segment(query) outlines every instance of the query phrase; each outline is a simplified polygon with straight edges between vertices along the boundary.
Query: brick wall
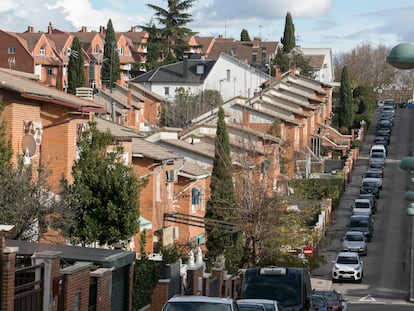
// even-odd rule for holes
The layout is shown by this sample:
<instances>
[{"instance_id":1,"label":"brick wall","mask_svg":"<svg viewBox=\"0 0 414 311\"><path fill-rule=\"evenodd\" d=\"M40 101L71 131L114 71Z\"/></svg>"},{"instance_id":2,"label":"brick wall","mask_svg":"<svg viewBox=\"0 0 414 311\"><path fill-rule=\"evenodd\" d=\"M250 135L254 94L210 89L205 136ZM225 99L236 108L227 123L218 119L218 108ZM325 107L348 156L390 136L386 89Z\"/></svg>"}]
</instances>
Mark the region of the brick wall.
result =
<instances>
[{"instance_id":1,"label":"brick wall","mask_svg":"<svg viewBox=\"0 0 414 311\"><path fill-rule=\"evenodd\" d=\"M96 279L97 285L96 306L96 310L105 311L111 311L111 292L112 270L105 268L101 268L90 273L91 277Z\"/></svg>"},{"instance_id":2,"label":"brick wall","mask_svg":"<svg viewBox=\"0 0 414 311\"><path fill-rule=\"evenodd\" d=\"M76 310L77 306L78 310L88 310L89 304L89 297L90 275L90 268L93 263L83 262L79 262L72 266L62 269L61 272L64 276L63 290L64 292L64 302L65 310Z\"/></svg>"}]
</instances>

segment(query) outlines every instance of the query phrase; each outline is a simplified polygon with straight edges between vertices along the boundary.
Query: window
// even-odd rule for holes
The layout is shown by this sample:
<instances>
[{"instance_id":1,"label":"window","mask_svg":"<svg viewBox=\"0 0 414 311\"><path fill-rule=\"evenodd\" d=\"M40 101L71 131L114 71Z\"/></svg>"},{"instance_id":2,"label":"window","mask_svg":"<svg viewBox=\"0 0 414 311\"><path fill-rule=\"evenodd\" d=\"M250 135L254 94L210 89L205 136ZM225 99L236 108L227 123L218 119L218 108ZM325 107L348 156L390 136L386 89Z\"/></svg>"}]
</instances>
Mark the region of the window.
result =
<instances>
[{"instance_id":1,"label":"window","mask_svg":"<svg viewBox=\"0 0 414 311\"><path fill-rule=\"evenodd\" d=\"M124 49L122 46L118 48L118 51L119 55L124 55Z\"/></svg>"},{"instance_id":2,"label":"window","mask_svg":"<svg viewBox=\"0 0 414 311\"><path fill-rule=\"evenodd\" d=\"M40 48L40 55L45 55L46 53L45 54L46 49L44 45Z\"/></svg>"},{"instance_id":3,"label":"window","mask_svg":"<svg viewBox=\"0 0 414 311\"><path fill-rule=\"evenodd\" d=\"M164 87L164 94L166 95L170 95L170 92L169 87Z\"/></svg>"},{"instance_id":4,"label":"window","mask_svg":"<svg viewBox=\"0 0 414 311\"><path fill-rule=\"evenodd\" d=\"M53 68L47 68L47 75L50 76L48 77L53 76Z\"/></svg>"},{"instance_id":5,"label":"window","mask_svg":"<svg viewBox=\"0 0 414 311\"><path fill-rule=\"evenodd\" d=\"M230 69L227 69L226 72L226 80L229 81L230 81Z\"/></svg>"},{"instance_id":6,"label":"window","mask_svg":"<svg viewBox=\"0 0 414 311\"><path fill-rule=\"evenodd\" d=\"M97 43L94 47L94 54L100 54L100 49L98 44Z\"/></svg>"},{"instance_id":7,"label":"window","mask_svg":"<svg viewBox=\"0 0 414 311\"><path fill-rule=\"evenodd\" d=\"M16 54L16 51L15 46L9 46L8 49L8 54Z\"/></svg>"}]
</instances>

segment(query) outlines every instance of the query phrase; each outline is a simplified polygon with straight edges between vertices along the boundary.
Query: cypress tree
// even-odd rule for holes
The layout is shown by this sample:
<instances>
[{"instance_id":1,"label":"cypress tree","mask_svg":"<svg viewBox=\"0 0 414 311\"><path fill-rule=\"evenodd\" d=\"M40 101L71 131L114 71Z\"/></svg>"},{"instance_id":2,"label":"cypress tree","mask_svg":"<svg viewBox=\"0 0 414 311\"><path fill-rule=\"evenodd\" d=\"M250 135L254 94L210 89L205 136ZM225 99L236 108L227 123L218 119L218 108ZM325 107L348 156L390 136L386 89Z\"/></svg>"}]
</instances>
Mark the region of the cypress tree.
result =
<instances>
[{"instance_id":1,"label":"cypress tree","mask_svg":"<svg viewBox=\"0 0 414 311\"><path fill-rule=\"evenodd\" d=\"M12 147L11 140L10 138L7 138L6 131L6 123L4 120L0 121L0 173L2 169L9 168L10 164L11 164L11 160L13 153ZM0 116L4 108L4 106L2 101L0 97Z\"/></svg>"},{"instance_id":2,"label":"cypress tree","mask_svg":"<svg viewBox=\"0 0 414 311\"><path fill-rule=\"evenodd\" d=\"M339 128L347 127L348 129L352 126L354 118L354 112L352 94L352 90L350 84L347 66L344 66L341 75L341 80L339 104L338 119L338 124Z\"/></svg>"},{"instance_id":3,"label":"cypress tree","mask_svg":"<svg viewBox=\"0 0 414 311\"><path fill-rule=\"evenodd\" d=\"M210 198L207 204L205 218L206 216L206 225L207 239L206 243L207 249L207 257L212 264L219 255L223 255L233 247L234 243L231 233L214 221L234 223L238 213L236 204L235 191L233 181L229 136L224 116L224 110L220 106L218 114L217 129L215 139L215 154L210 186Z\"/></svg>"},{"instance_id":4,"label":"cypress tree","mask_svg":"<svg viewBox=\"0 0 414 311\"><path fill-rule=\"evenodd\" d=\"M86 78L85 79L84 62L82 44L78 37L75 37L72 43L71 49L68 66L68 92L72 94L76 94L76 87L84 87Z\"/></svg>"},{"instance_id":5,"label":"cypress tree","mask_svg":"<svg viewBox=\"0 0 414 311\"><path fill-rule=\"evenodd\" d=\"M251 41L251 39L250 39L248 31L246 29L242 29L241 34L241 39L239 40L244 41Z\"/></svg>"},{"instance_id":6,"label":"cypress tree","mask_svg":"<svg viewBox=\"0 0 414 311\"><path fill-rule=\"evenodd\" d=\"M292 49L296 46L295 39L295 32L294 25L293 23L291 14L288 12L285 19L285 25L283 38L281 38L281 42L283 45L283 52L286 53L290 53Z\"/></svg>"},{"instance_id":7,"label":"cypress tree","mask_svg":"<svg viewBox=\"0 0 414 311\"><path fill-rule=\"evenodd\" d=\"M119 55L117 47L117 42L116 38L115 33L111 19L110 18L107 24L105 40L104 49L104 55L103 53L104 60L102 66L102 83L108 87L114 87L114 82L120 79L120 64Z\"/></svg>"}]
</instances>

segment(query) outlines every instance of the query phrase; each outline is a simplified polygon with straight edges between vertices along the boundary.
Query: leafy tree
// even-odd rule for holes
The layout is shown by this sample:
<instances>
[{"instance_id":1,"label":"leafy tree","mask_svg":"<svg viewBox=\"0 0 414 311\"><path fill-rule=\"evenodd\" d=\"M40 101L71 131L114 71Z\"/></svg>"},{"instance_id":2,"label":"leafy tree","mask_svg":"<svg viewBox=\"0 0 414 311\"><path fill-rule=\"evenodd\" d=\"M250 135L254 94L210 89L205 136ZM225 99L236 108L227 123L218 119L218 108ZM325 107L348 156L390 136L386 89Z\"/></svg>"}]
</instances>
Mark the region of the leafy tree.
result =
<instances>
[{"instance_id":1,"label":"leafy tree","mask_svg":"<svg viewBox=\"0 0 414 311\"><path fill-rule=\"evenodd\" d=\"M282 38L281 37L281 42L283 45L283 53L287 54L291 52L292 50L296 45L295 33L295 29L290 12L288 12L285 18L285 23L284 34Z\"/></svg>"},{"instance_id":2,"label":"leafy tree","mask_svg":"<svg viewBox=\"0 0 414 311\"><path fill-rule=\"evenodd\" d=\"M182 59L184 53L188 48L188 44L185 39L186 36L190 36L195 34L193 31L185 26L192 21L191 15L184 12L192 7L195 0L168 0L168 8L165 9L161 7L151 4L147 4L147 6L155 11L155 18L163 27L158 30L162 39L161 43L162 47L166 54L166 62L169 63L173 62L177 59Z\"/></svg>"},{"instance_id":3,"label":"leafy tree","mask_svg":"<svg viewBox=\"0 0 414 311\"><path fill-rule=\"evenodd\" d=\"M72 94L76 94L76 88L80 87L84 87L86 82L84 64L84 60L83 53L82 44L78 37L75 36L72 44L71 49L68 66L68 92Z\"/></svg>"},{"instance_id":4,"label":"leafy tree","mask_svg":"<svg viewBox=\"0 0 414 311\"><path fill-rule=\"evenodd\" d=\"M193 95L183 88L178 88L176 91L175 100L171 103L167 103L164 110L161 115L161 119L160 124L173 127L185 127L189 124L191 119L205 112L217 107L223 102L220 93L215 90L205 90L196 95Z\"/></svg>"},{"instance_id":5,"label":"leafy tree","mask_svg":"<svg viewBox=\"0 0 414 311\"><path fill-rule=\"evenodd\" d=\"M348 73L347 66L344 66L342 71L341 78L340 95L339 102L338 121L338 125L340 129L345 128L349 129L353 124L354 118L354 111L352 94L352 90L350 85Z\"/></svg>"},{"instance_id":6,"label":"leafy tree","mask_svg":"<svg viewBox=\"0 0 414 311\"><path fill-rule=\"evenodd\" d=\"M108 20L106 31L104 48L104 52L103 56L104 60L102 64L102 83L111 88L114 86L114 82L120 79L120 64L119 55L117 47L117 41L115 35L115 33L111 19Z\"/></svg>"},{"instance_id":7,"label":"leafy tree","mask_svg":"<svg viewBox=\"0 0 414 311\"><path fill-rule=\"evenodd\" d=\"M207 239L206 243L207 251L207 257L211 263L214 263L221 254L231 258L234 250L235 242L231 233L220 226L214 221L229 223L235 223L235 220L238 219L238 212L233 181L232 170L232 165L230 153L230 147L229 136L224 116L224 109L220 106L218 114L217 128L215 139L215 154L210 186L211 195L206 207L206 229Z\"/></svg>"},{"instance_id":8,"label":"leafy tree","mask_svg":"<svg viewBox=\"0 0 414 311\"><path fill-rule=\"evenodd\" d=\"M242 29L241 34L241 39L239 40L244 41L251 41L248 31L246 29Z\"/></svg>"},{"instance_id":9,"label":"leafy tree","mask_svg":"<svg viewBox=\"0 0 414 311\"><path fill-rule=\"evenodd\" d=\"M64 179L61 196L66 208L61 211L61 216L57 221L64 234L74 242L83 244L98 241L101 245L106 243L111 244L123 240L129 239L138 229L139 205L139 194L140 184L132 168L122 162L123 149L119 146L108 152L108 147L112 140L112 136L108 131L104 133L97 130L95 123L89 123L89 129L82 133L78 146L80 153L79 157L72 169L74 183L70 184Z\"/></svg>"},{"instance_id":10,"label":"leafy tree","mask_svg":"<svg viewBox=\"0 0 414 311\"><path fill-rule=\"evenodd\" d=\"M46 216L52 211L52 199L48 190L47 179L48 173L45 169L39 168L36 172L36 176L33 176L32 165L24 166L20 158L17 167L13 167L11 161L13 152L10 138L7 138L6 127L6 121L0 121L0 219L3 224L13 224L16 228L16 239L38 241L42 234L45 227ZM2 113L4 106L0 100L0 113Z\"/></svg>"}]
</instances>

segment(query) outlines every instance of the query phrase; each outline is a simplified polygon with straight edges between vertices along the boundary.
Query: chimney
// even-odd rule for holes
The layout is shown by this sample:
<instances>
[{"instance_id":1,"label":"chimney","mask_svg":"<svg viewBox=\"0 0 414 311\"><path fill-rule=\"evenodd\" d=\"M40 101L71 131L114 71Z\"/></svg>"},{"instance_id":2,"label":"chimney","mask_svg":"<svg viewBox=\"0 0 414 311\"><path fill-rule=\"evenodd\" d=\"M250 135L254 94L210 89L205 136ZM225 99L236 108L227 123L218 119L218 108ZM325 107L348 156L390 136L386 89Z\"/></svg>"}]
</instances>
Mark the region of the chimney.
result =
<instances>
[{"instance_id":1,"label":"chimney","mask_svg":"<svg viewBox=\"0 0 414 311\"><path fill-rule=\"evenodd\" d=\"M280 81L282 78L281 70L280 66L275 66L275 79L276 81Z\"/></svg>"},{"instance_id":2,"label":"chimney","mask_svg":"<svg viewBox=\"0 0 414 311\"><path fill-rule=\"evenodd\" d=\"M127 91L127 105L130 106L131 106L131 99L132 95L131 97L132 93L130 89L128 90Z\"/></svg>"},{"instance_id":3,"label":"chimney","mask_svg":"<svg viewBox=\"0 0 414 311\"><path fill-rule=\"evenodd\" d=\"M33 26L28 26L27 31L27 33L33 33L34 31L34 30Z\"/></svg>"},{"instance_id":4,"label":"chimney","mask_svg":"<svg viewBox=\"0 0 414 311\"><path fill-rule=\"evenodd\" d=\"M99 28L99 32L100 34L104 34L105 32L105 27L104 26L100 26Z\"/></svg>"},{"instance_id":5,"label":"chimney","mask_svg":"<svg viewBox=\"0 0 414 311\"><path fill-rule=\"evenodd\" d=\"M53 26L52 28L52 24L53 23L49 22L48 29L48 34L52 34Z\"/></svg>"},{"instance_id":6,"label":"chimney","mask_svg":"<svg viewBox=\"0 0 414 311\"><path fill-rule=\"evenodd\" d=\"M130 32L136 32L136 27L135 26L131 26L131 28Z\"/></svg>"},{"instance_id":7,"label":"chimney","mask_svg":"<svg viewBox=\"0 0 414 311\"><path fill-rule=\"evenodd\" d=\"M82 26L81 28L81 32L85 33L86 31L87 33L87 27L86 26Z\"/></svg>"},{"instance_id":8,"label":"chimney","mask_svg":"<svg viewBox=\"0 0 414 311\"><path fill-rule=\"evenodd\" d=\"M187 78L188 64L188 56L185 55L183 58L183 70L182 74L183 78Z\"/></svg>"}]
</instances>

